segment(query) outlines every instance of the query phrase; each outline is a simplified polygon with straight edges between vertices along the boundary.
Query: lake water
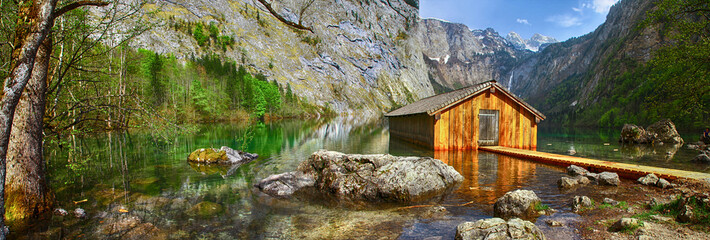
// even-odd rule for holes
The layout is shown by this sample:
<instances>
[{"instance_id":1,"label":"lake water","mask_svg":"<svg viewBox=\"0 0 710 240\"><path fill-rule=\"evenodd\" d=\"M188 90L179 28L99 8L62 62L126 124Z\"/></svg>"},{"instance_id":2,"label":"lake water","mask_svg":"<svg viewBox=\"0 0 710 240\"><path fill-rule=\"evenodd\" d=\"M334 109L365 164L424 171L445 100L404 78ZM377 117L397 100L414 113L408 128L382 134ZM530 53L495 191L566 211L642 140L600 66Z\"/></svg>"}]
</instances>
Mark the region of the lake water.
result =
<instances>
[{"instance_id":1,"label":"lake water","mask_svg":"<svg viewBox=\"0 0 710 240\"><path fill-rule=\"evenodd\" d=\"M587 195L597 199L612 197L620 201L637 193L621 188L591 186L564 192L557 189L556 182L564 173L565 169L479 151L437 152L391 138L383 121L360 122L355 119L340 118L333 120L288 120L276 123L245 126L222 124L205 125L193 136L157 141L149 134L108 133L100 136L72 139L61 147L53 146L46 150L51 185L56 195L58 207L71 211L79 207L86 210L88 219L55 216L38 222L27 230L12 233L14 238L27 239L67 238L132 239L307 239L452 239L458 223L492 217L494 201L508 191L522 188L532 190L548 205L560 212L540 218L554 218L572 225L578 216L571 213L567 203L574 195ZM309 199L274 199L253 188L254 183L270 175L295 170L299 163L319 149L365 154L386 153L403 156L432 156L454 167L465 177L465 181L451 194L426 202L407 204L348 205ZM682 147L664 146L660 148L621 146L617 143L618 133L596 130L579 131L549 130L542 128L539 135L539 151L565 153L573 147L579 156L707 172L709 166L688 163L696 152ZM195 149L221 146L240 148L261 155L258 159L237 169L222 167L201 167L187 164L187 155ZM539 218L536 223L549 236L577 237L571 228L548 228Z\"/></svg>"}]
</instances>

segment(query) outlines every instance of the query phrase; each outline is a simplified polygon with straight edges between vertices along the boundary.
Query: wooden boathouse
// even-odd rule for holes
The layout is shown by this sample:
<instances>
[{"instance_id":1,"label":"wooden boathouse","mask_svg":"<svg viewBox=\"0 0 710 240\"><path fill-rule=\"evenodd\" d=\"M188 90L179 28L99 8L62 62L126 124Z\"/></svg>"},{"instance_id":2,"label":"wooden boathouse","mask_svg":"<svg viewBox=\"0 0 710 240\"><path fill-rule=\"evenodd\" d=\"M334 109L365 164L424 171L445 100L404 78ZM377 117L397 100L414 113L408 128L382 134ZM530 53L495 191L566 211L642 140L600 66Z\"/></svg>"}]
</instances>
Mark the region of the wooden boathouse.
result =
<instances>
[{"instance_id":1,"label":"wooden boathouse","mask_svg":"<svg viewBox=\"0 0 710 240\"><path fill-rule=\"evenodd\" d=\"M385 114L389 121L390 135L432 147L436 150L455 150L476 149L480 146L499 146L522 149L537 149L537 125L540 121L546 119L544 115L506 89L495 81L491 80L477 85L425 98Z\"/></svg>"}]
</instances>

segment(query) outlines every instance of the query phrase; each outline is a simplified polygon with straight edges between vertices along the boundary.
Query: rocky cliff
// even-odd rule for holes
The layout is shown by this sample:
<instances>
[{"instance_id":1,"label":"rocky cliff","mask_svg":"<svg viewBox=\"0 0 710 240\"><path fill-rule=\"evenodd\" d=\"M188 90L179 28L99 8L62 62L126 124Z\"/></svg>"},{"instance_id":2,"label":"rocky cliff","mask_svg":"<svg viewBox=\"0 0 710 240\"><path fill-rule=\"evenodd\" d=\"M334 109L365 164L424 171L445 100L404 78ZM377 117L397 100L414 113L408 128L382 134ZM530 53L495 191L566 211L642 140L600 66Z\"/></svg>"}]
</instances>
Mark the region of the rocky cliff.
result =
<instances>
[{"instance_id":1,"label":"rocky cliff","mask_svg":"<svg viewBox=\"0 0 710 240\"><path fill-rule=\"evenodd\" d=\"M174 0L170 1L156 1L143 7L143 11L152 14L150 20L156 26L133 41L133 47L149 49L159 53L172 54L179 58L216 54L226 60L231 60L248 67L251 72L263 74L282 85L290 84L294 93L312 103L330 108L339 113L360 113L371 116L377 116L395 106L404 104L434 94L433 89L427 77L426 64L421 51L422 42L416 35L419 31L417 1L409 0L350 0L316 1L304 11L305 1L294 0L272 1L273 9L286 19L312 28L313 32L295 29L284 24L276 18L258 1L236 0ZM229 46L201 46L191 32L190 26L197 23L216 26L220 36L228 36L234 39L234 44Z\"/></svg>"},{"instance_id":2,"label":"rocky cliff","mask_svg":"<svg viewBox=\"0 0 710 240\"><path fill-rule=\"evenodd\" d=\"M532 52L522 49L515 48L512 44L502 37L494 30L490 28L483 30L471 30L465 24L452 23L435 19L425 19L421 21L418 37L421 39L423 57L428 67L428 77L437 92L442 92L472 85L493 79L499 80L502 84L507 86L511 70L522 59L532 54Z\"/></svg>"},{"instance_id":3,"label":"rocky cliff","mask_svg":"<svg viewBox=\"0 0 710 240\"><path fill-rule=\"evenodd\" d=\"M656 27L638 28L639 24L646 18L647 11L652 10L655 1L637 0L624 0L612 7L605 22L594 31L586 35L559 43L550 45L539 53L528 57L513 69L512 84L511 88L513 92L528 100L531 104L553 119L558 119L574 117L574 114L598 103L602 100L610 97L609 93L620 83L613 82L614 77L622 74L650 60L654 50L658 49L664 40Z\"/></svg>"}]
</instances>

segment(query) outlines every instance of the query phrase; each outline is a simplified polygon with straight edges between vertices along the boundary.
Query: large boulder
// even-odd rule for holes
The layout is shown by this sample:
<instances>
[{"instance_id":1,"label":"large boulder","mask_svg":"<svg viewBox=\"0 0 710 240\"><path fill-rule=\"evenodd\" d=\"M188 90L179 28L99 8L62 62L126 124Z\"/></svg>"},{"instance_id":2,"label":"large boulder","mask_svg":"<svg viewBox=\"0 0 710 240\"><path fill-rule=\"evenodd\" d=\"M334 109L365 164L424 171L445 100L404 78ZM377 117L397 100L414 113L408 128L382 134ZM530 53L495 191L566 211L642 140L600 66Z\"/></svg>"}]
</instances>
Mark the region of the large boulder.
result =
<instances>
[{"instance_id":1,"label":"large boulder","mask_svg":"<svg viewBox=\"0 0 710 240\"><path fill-rule=\"evenodd\" d=\"M651 136L651 140L654 142L672 143L681 144L685 142L677 131L675 126L673 122L668 119L662 120L651 125L646 129L648 134Z\"/></svg>"},{"instance_id":2,"label":"large boulder","mask_svg":"<svg viewBox=\"0 0 710 240\"><path fill-rule=\"evenodd\" d=\"M619 141L623 143L647 143L649 142L648 135L643 127L638 126L631 124L625 124L622 129Z\"/></svg>"},{"instance_id":3,"label":"large boulder","mask_svg":"<svg viewBox=\"0 0 710 240\"><path fill-rule=\"evenodd\" d=\"M192 152L188 157L188 161L196 163L205 164L245 164L259 157L258 155L235 150L225 146L223 146L219 149L207 148L198 149Z\"/></svg>"},{"instance_id":4,"label":"large boulder","mask_svg":"<svg viewBox=\"0 0 710 240\"><path fill-rule=\"evenodd\" d=\"M489 219L484 219L473 222L466 222L462 223L457 226L455 239L460 240L486 240L509 239L517 239L540 240L546 239L544 235L538 227L533 223L516 218L506 221L500 218L491 218Z\"/></svg>"},{"instance_id":5,"label":"large boulder","mask_svg":"<svg viewBox=\"0 0 710 240\"><path fill-rule=\"evenodd\" d=\"M312 185L317 192L329 195L341 200L403 202L409 202L422 200L445 193L459 183L463 181L463 177L452 167L439 160L427 157L398 157L386 154L370 155L345 154L332 151L321 150L311 155L308 160L299 164L297 172L279 176L268 177L257 184L260 189L270 195L278 197L286 197L291 194L298 192L299 186L311 186L310 182L312 177ZM268 190L271 185L275 186L276 191ZM279 179L288 179L285 183ZM296 189L291 192L291 188ZM274 194L279 192L284 194Z\"/></svg>"},{"instance_id":6,"label":"large boulder","mask_svg":"<svg viewBox=\"0 0 710 240\"><path fill-rule=\"evenodd\" d=\"M537 212L535 209L535 205L540 204L542 200L532 191L519 189L514 191L508 192L503 196L497 199L494 205L494 216L504 218L522 217L527 218L537 216Z\"/></svg>"},{"instance_id":7,"label":"large boulder","mask_svg":"<svg viewBox=\"0 0 710 240\"><path fill-rule=\"evenodd\" d=\"M642 127L631 124L625 124L622 129L620 138L620 142L625 143L668 143L681 144L685 142L678 133L674 124L670 120L666 119L655 123L645 129Z\"/></svg>"}]
</instances>

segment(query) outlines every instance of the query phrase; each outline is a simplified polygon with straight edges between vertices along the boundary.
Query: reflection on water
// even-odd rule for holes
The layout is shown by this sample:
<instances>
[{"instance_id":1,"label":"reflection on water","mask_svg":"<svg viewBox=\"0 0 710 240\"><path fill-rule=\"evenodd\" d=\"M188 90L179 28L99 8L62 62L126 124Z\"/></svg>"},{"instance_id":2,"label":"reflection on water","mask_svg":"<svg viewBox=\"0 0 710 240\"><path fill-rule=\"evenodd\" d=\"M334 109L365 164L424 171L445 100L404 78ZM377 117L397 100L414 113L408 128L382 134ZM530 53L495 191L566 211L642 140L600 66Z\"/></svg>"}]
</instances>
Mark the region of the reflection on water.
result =
<instances>
[{"instance_id":1,"label":"reflection on water","mask_svg":"<svg viewBox=\"0 0 710 240\"><path fill-rule=\"evenodd\" d=\"M710 173L710 165L706 164L690 162L699 153L680 144L622 144L618 142L620 130L616 129L583 129L551 128L548 126L540 128L538 136L538 151L569 155L571 148L575 150L574 156L590 158L603 160L668 168ZM697 134L680 132L681 136L688 142L693 142L698 140Z\"/></svg>"},{"instance_id":2,"label":"reflection on water","mask_svg":"<svg viewBox=\"0 0 710 240\"><path fill-rule=\"evenodd\" d=\"M568 212L567 201L574 195L584 194L594 196L604 193L617 193L594 187L562 194L556 187L556 180L565 174L563 169L479 151L434 151L391 138L383 121L359 121L355 118L340 118L335 120L291 121L247 126L239 125L204 125L196 135L174 138L172 144L159 144L147 134L108 133L102 136L72 139L61 146L47 146L48 169L59 207L69 210L80 207L87 211L89 218L82 220L56 216L40 222L29 232L13 233L13 237L28 237L32 239L78 238L119 239L143 239L151 237L161 239L262 239L266 238L287 239L348 239L361 237L415 239L430 237L453 238L456 226L463 221L470 221L493 216L492 203L507 191L521 188L532 190L553 208ZM398 204L367 206L356 209L307 199L274 199L256 190L252 184L270 175L295 170L300 163L320 148L349 153L373 154L388 153L401 156L426 156L438 158L452 166L464 176L465 180L453 193L415 207ZM228 146L236 149L244 145L245 151L259 154L259 158L238 168L190 165L185 159L196 148ZM596 140L580 140L576 137L548 135L542 134L540 147L548 151L566 151L571 143L580 155L617 156L606 148L619 148L625 153L636 151L616 146L604 146ZM243 135L253 133L252 141L243 143ZM683 152L681 147L671 159L678 159ZM636 159L645 159L647 155L637 155ZM631 153L617 157L622 160Z\"/></svg>"}]
</instances>

